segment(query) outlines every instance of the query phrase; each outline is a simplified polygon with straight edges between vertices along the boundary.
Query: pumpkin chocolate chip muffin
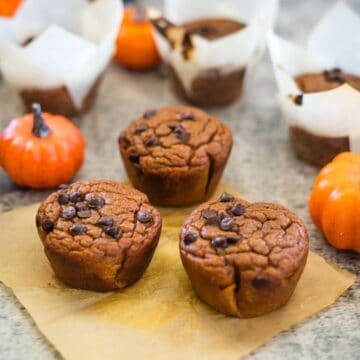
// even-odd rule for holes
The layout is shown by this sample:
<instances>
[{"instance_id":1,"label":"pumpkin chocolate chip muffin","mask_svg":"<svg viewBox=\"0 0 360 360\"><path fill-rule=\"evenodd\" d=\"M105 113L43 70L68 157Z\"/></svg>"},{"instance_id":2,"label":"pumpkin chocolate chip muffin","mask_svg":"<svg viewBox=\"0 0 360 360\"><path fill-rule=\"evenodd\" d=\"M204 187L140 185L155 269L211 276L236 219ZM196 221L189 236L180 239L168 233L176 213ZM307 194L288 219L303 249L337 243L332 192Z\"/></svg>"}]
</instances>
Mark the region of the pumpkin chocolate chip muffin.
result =
<instances>
[{"instance_id":1,"label":"pumpkin chocolate chip muffin","mask_svg":"<svg viewBox=\"0 0 360 360\"><path fill-rule=\"evenodd\" d=\"M232 138L231 131L221 121L197 108L182 106L173 106L153 111L148 111L140 118L132 122L119 138L120 153L123 159L128 176L135 187L148 195L150 202L157 205L178 206L189 205L199 203L205 200L212 194L220 179L229 157L232 145Z\"/></svg>"},{"instance_id":2,"label":"pumpkin chocolate chip muffin","mask_svg":"<svg viewBox=\"0 0 360 360\"><path fill-rule=\"evenodd\" d=\"M37 230L44 246L45 252L56 275L64 282L72 287L97 291L108 291L125 288L138 280L145 271L151 260L160 236L162 222L159 212L149 204L147 196L130 187L114 181L100 180L98 181L80 181L68 186L62 186L60 190L50 195L40 206L36 219Z\"/></svg>"},{"instance_id":3,"label":"pumpkin chocolate chip muffin","mask_svg":"<svg viewBox=\"0 0 360 360\"><path fill-rule=\"evenodd\" d=\"M296 153L299 158L315 166L321 167L332 161L335 156L342 152L350 151L350 142L349 137L329 137L313 133L299 126L290 126L289 131L290 140ZM294 79L303 93L314 93L332 90L346 83L360 91L360 77L348 73L344 73L341 69L337 68L319 73L308 73L300 75ZM300 106L302 105L302 96L298 96L295 100L295 103Z\"/></svg>"},{"instance_id":4,"label":"pumpkin chocolate chip muffin","mask_svg":"<svg viewBox=\"0 0 360 360\"><path fill-rule=\"evenodd\" d=\"M219 200L207 202L196 209L185 222L182 228L180 236L180 247L181 259L197 295L205 302L220 312L229 315L239 317L254 317L264 314L280 307L288 301L294 290L305 266L308 252L308 234L302 221L293 213L280 205L261 203L249 203L224 192Z\"/></svg>"}]
</instances>

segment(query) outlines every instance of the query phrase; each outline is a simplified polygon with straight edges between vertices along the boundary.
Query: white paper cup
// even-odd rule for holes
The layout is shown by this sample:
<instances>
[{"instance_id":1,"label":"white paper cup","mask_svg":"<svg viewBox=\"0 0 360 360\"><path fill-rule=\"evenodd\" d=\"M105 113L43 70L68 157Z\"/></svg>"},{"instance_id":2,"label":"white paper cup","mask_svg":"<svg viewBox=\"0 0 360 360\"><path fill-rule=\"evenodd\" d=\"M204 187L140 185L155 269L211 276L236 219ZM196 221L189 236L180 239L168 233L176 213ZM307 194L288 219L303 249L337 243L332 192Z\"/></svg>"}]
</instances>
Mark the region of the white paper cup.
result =
<instances>
[{"instance_id":1,"label":"white paper cup","mask_svg":"<svg viewBox=\"0 0 360 360\"><path fill-rule=\"evenodd\" d=\"M178 26L188 22L201 19L220 18L232 20L245 24L246 27L232 34L213 40L209 40L197 34L187 34L181 31L178 35L178 41L174 41L155 28L154 34L159 51L164 61L169 65L172 81L178 93L183 97L198 105L225 105L231 103L239 97L242 91L244 75L247 67L258 59L263 52L265 41L265 31L272 27L278 10L278 0L229 0L219 1L165 0L165 9L163 17ZM186 54L186 42L184 38L188 35L186 39L190 43L192 48L190 53Z\"/></svg>"},{"instance_id":2,"label":"white paper cup","mask_svg":"<svg viewBox=\"0 0 360 360\"><path fill-rule=\"evenodd\" d=\"M76 115L88 109L93 102L101 77L114 51L114 45L122 15L122 3L118 0L98 0L94 1L82 0L27 0L20 8L14 18L0 18L0 66L4 76L10 85L19 91L27 108L34 102L42 103L43 110L68 116Z\"/></svg>"},{"instance_id":3,"label":"white paper cup","mask_svg":"<svg viewBox=\"0 0 360 360\"><path fill-rule=\"evenodd\" d=\"M278 36L271 32L268 35L268 45L279 90L280 105L285 119L289 126L291 141L298 156L304 160L314 165L321 166L330 161L341 151L360 151L360 123L358 119L360 108L360 91L346 84L332 90L313 93L303 93L296 83L295 78L300 75L310 73L318 73L335 68L340 68L345 72L360 77L360 39L353 35L360 32L360 19L352 10L342 3L337 3L318 23L310 35L306 47L302 47Z\"/></svg>"}]
</instances>

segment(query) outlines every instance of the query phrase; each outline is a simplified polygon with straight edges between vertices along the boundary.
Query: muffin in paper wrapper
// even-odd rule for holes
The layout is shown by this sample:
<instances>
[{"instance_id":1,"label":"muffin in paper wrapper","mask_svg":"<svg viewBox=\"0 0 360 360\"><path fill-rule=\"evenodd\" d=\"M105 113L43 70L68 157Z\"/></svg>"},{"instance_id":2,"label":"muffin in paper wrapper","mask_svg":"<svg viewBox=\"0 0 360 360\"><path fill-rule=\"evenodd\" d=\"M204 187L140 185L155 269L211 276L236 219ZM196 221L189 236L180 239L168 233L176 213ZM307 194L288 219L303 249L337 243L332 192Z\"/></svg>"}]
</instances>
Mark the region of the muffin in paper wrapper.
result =
<instances>
[{"instance_id":1,"label":"muffin in paper wrapper","mask_svg":"<svg viewBox=\"0 0 360 360\"><path fill-rule=\"evenodd\" d=\"M157 45L163 60L173 68L177 75L186 94L191 96L193 82L197 77L213 71L221 75L231 74L237 71L246 69L252 63L263 53L265 42L265 31L273 27L278 10L278 0L226 0L222 1L214 0L203 1L181 0L165 0L165 9L163 14L152 14L153 23L161 25L161 19L165 19L174 25L174 32L170 27L165 35L156 25L154 32ZM213 40L209 40L195 33L190 34L192 49L188 56L183 55L185 51L184 37L186 32L181 30L181 25L188 22L201 19L212 19L210 18L235 20L245 25L245 27L234 33Z\"/></svg>"},{"instance_id":2,"label":"muffin in paper wrapper","mask_svg":"<svg viewBox=\"0 0 360 360\"><path fill-rule=\"evenodd\" d=\"M82 0L26 0L13 18L0 18L0 66L3 74L9 84L20 92L33 90L43 92L40 100L46 97L46 91L50 90L49 96L56 96L56 89L66 90L67 95L71 101L76 112L80 112L86 98L103 72L113 54L115 41L122 15L122 3L118 0L98 0L94 1Z\"/></svg>"},{"instance_id":3,"label":"muffin in paper wrapper","mask_svg":"<svg viewBox=\"0 0 360 360\"><path fill-rule=\"evenodd\" d=\"M360 152L360 122L358 118L360 111L360 92L346 83L332 90L312 93L303 93L294 80L297 76L307 73L320 73L328 69L339 68L345 72L360 77L360 38L354 35L360 33L360 18L347 6L343 3L339 2L318 22L308 39L306 47L302 47L280 37L272 32L268 33L268 45L279 90L280 104L285 118L289 125L301 128L315 135L333 138L348 137L350 150L356 152ZM301 95L301 104L297 104L294 100Z\"/></svg>"}]
</instances>

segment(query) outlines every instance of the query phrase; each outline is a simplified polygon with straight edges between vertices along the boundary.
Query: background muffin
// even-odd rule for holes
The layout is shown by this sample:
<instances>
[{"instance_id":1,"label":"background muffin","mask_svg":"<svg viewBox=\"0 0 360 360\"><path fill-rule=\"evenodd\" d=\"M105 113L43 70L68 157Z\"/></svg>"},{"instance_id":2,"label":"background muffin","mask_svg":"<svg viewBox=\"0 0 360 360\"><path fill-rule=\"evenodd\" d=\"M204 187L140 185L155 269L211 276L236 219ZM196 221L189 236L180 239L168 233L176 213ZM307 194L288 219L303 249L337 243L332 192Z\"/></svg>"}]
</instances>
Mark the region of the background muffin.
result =
<instances>
[{"instance_id":1,"label":"background muffin","mask_svg":"<svg viewBox=\"0 0 360 360\"><path fill-rule=\"evenodd\" d=\"M184 106L173 106L154 111L148 111L140 118L132 122L119 138L120 152L124 162L127 173L131 181L136 188L146 193L153 204L174 206L195 204L203 201L212 194L218 183L225 167L232 147L232 136L230 130L219 120L196 108Z\"/></svg>"},{"instance_id":2,"label":"background muffin","mask_svg":"<svg viewBox=\"0 0 360 360\"><path fill-rule=\"evenodd\" d=\"M323 136L312 132L299 126L289 126L289 137L297 156L301 159L311 164L319 167L323 166L333 160L335 156L342 152L350 151L350 140L348 136L336 137ZM352 74L342 72L341 69L337 68L325 71L321 73L306 73L298 76L294 79L303 93L315 93L334 89L346 83L360 91L360 77Z\"/></svg>"},{"instance_id":3,"label":"background muffin","mask_svg":"<svg viewBox=\"0 0 360 360\"><path fill-rule=\"evenodd\" d=\"M114 181L100 180L98 181L78 182L68 186L64 186L58 191L50 195L40 206L36 219L38 232L43 243L45 252L56 275L67 284L73 287L98 291L107 291L121 289L133 283L139 279L149 264L159 239L162 221L159 212L149 204L147 196L130 187Z\"/></svg>"},{"instance_id":4,"label":"background muffin","mask_svg":"<svg viewBox=\"0 0 360 360\"><path fill-rule=\"evenodd\" d=\"M251 317L258 316L271 311L285 304L292 294L305 266L308 252L308 234L302 221L294 214L280 205L261 203L249 203L241 199L236 199L229 194L224 193L218 201L211 201L202 205L193 212L182 227L180 238L180 251L183 264L191 281L195 291L202 300L219 311L228 315L240 317Z\"/></svg>"}]
</instances>

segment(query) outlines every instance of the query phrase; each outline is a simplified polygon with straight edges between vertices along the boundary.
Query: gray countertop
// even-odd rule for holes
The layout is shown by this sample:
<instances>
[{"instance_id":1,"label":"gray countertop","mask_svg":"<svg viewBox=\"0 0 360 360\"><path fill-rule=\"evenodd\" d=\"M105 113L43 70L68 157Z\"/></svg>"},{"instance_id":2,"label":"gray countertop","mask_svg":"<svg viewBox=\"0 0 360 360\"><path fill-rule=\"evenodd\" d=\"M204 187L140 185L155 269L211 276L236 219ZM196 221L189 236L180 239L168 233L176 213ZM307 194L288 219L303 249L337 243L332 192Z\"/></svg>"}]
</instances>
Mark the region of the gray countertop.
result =
<instances>
[{"instance_id":1,"label":"gray countertop","mask_svg":"<svg viewBox=\"0 0 360 360\"><path fill-rule=\"evenodd\" d=\"M308 200L316 170L297 160L294 156L288 142L286 129L282 122L275 96L276 89L268 57L257 66L248 84L245 99L227 108L209 110L224 120L233 130L235 142L231 159L225 173L225 180L235 186L246 198L256 201L269 201L282 203L297 212L307 223L311 236L311 249L321 256L358 275L360 271L360 256L352 252L337 251L329 246L310 221L307 209ZM116 65L111 65L106 73L96 105L87 115L74 121L82 130L87 140L86 163L77 178L88 179L101 178L124 179L124 169L118 155L117 138L121 130L135 117L147 109L181 102L172 93L163 71L159 70L149 73L134 73L123 70ZM354 359L360 357L360 282L358 282L331 307L278 336L251 355L250 359ZM25 310L8 290L0 284L0 359L51 359L59 357L36 328ZM278 27L282 34L304 42L307 31L333 2L329 0L284 0ZM19 189L10 182L5 173L0 170L0 212L45 199L47 192ZM16 95L0 79L0 126L4 127L8 120L23 113L23 109ZM347 2L360 12L360 1L354 0Z\"/></svg>"}]
</instances>

